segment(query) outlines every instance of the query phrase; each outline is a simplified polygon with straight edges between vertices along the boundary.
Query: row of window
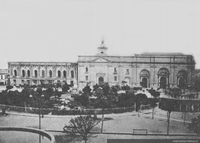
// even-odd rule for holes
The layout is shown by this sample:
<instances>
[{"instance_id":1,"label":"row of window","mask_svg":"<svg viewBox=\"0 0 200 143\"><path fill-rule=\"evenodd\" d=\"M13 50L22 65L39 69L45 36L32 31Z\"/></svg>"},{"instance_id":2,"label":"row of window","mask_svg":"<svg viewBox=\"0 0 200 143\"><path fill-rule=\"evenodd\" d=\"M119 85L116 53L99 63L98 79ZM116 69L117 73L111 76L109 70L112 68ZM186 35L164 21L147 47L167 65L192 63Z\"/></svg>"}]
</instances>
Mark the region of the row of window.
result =
<instances>
[{"instance_id":1,"label":"row of window","mask_svg":"<svg viewBox=\"0 0 200 143\"><path fill-rule=\"evenodd\" d=\"M30 80L25 80L27 81L21 80L21 83L25 84L24 83L30 84ZM49 85L50 84L53 84L55 82L51 80L48 80ZM36 84L39 82L36 80L32 80L33 83ZM40 84L43 84L44 82L44 80L39 80ZM16 80L13 80L14 85L16 85L17 81L16 83ZM71 83L69 84L74 85L74 82L72 81L69 82Z\"/></svg>"},{"instance_id":2,"label":"row of window","mask_svg":"<svg viewBox=\"0 0 200 143\"><path fill-rule=\"evenodd\" d=\"M114 81L117 81L117 76L114 76ZM85 76L85 80L88 81L88 76Z\"/></svg>"},{"instance_id":3,"label":"row of window","mask_svg":"<svg viewBox=\"0 0 200 143\"><path fill-rule=\"evenodd\" d=\"M117 69L115 67L114 69L114 73L117 73ZM129 69L126 69L126 74L129 74Z\"/></svg>"},{"instance_id":4,"label":"row of window","mask_svg":"<svg viewBox=\"0 0 200 143\"><path fill-rule=\"evenodd\" d=\"M61 72L59 69L57 72L57 77L61 78L62 76L61 77ZM24 76L25 78L26 74L25 69L24 71L23 69L21 74L23 78ZM38 71L36 70L34 70L34 77L38 77ZM53 75L52 71L50 69L49 71L49 77L51 78ZM67 76L67 75L66 71L63 71L63 77L66 78ZM42 70L42 75L43 79L45 76L45 72L46 71ZM74 72L72 69L71 74L71 78L74 78ZM27 70L27 77L30 77L30 70ZM14 70L14 76L17 76L17 70Z\"/></svg>"},{"instance_id":5,"label":"row of window","mask_svg":"<svg viewBox=\"0 0 200 143\"><path fill-rule=\"evenodd\" d=\"M117 69L115 67L114 69L114 73L117 73ZM129 74L129 69L126 69L126 74ZM86 74L88 71L88 67L86 67L85 70Z\"/></svg>"}]
</instances>

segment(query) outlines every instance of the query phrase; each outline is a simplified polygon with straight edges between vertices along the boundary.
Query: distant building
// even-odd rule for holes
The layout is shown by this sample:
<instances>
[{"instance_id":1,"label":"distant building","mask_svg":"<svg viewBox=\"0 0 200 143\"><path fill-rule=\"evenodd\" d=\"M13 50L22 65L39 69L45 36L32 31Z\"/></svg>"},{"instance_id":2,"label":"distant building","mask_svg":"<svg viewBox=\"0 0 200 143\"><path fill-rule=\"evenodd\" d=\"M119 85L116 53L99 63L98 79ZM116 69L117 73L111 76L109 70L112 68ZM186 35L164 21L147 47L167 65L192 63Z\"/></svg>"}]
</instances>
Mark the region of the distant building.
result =
<instances>
[{"instance_id":1,"label":"distant building","mask_svg":"<svg viewBox=\"0 0 200 143\"><path fill-rule=\"evenodd\" d=\"M10 84L13 85L21 85L25 84L34 85L50 83L53 84L57 82L61 82L65 81L69 84L77 84L77 63L59 62L8 62L8 70L10 77Z\"/></svg>"},{"instance_id":2,"label":"distant building","mask_svg":"<svg viewBox=\"0 0 200 143\"><path fill-rule=\"evenodd\" d=\"M86 56L84 55L79 56L78 63L58 62L8 62L8 70L10 77L10 81L11 85L17 85L26 83L32 85L34 84L51 83L66 81L70 84L75 84L81 89L87 84L91 85L108 83L110 86L118 84L126 84L131 86L154 87L164 88L171 87L185 87L193 83L193 78L195 66L195 62L192 55L186 55L179 53L145 53L139 54L132 56L119 56L107 55L107 48L102 40L101 44L98 48L98 53L95 55Z\"/></svg>"},{"instance_id":3,"label":"distant building","mask_svg":"<svg viewBox=\"0 0 200 143\"><path fill-rule=\"evenodd\" d=\"M98 84L102 84L105 82L109 84L109 85L113 85L125 83L131 86L153 87L157 87L164 88L175 86L180 87L184 87L188 85L192 84L195 65L194 59L192 55L186 55L179 53L147 53L139 54L132 56L119 56L107 55L107 49L103 40L101 44L98 48L98 52L96 55L88 56L79 56L78 63L78 84L80 88L83 88L86 84L90 83L91 85Z\"/></svg>"},{"instance_id":4,"label":"distant building","mask_svg":"<svg viewBox=\"0 0 200 143\"><path fill-rule=\"evenodd\" d=\"M0 69L0 86L3 85L7 85L8 80L7 75L8 77L8 69Z\"/></svg>"}]
</instances>

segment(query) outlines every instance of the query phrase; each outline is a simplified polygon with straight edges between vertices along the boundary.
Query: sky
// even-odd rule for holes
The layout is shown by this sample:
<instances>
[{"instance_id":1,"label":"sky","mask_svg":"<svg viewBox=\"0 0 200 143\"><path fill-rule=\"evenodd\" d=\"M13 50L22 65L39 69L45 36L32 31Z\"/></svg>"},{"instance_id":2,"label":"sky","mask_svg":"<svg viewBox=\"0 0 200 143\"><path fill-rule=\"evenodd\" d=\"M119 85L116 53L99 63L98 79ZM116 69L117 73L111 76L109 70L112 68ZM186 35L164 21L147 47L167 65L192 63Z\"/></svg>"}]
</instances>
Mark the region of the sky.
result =
<instances>
[{"instance_id":1,"label":"sky","mask_svg":"<svg viewBox=\"0 0 200 143\"><path fill-rule=\"evenodd\" d=\"M0 68L7 68L7 62L12 61L34 61L77 62L79 55L95 55L97 52L97 48L101 43L102 37L108 49L107 55L114 55L131 56L145 52L173 52L193 55L196 62L196 69L200 68L200 0L0 0L0 54L1 52Z\"/></svg>"}]
</instances>

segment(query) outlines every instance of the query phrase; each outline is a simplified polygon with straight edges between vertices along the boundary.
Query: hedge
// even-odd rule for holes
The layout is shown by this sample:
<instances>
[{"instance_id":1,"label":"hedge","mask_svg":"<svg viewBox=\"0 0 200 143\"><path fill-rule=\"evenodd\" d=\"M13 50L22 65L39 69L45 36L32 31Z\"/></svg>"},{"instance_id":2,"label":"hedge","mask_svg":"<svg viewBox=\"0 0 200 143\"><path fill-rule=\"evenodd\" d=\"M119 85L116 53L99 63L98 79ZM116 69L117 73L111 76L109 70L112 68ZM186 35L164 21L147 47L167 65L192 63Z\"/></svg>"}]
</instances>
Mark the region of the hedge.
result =
<instances>
[{"instance_id":1,"label":"hedge","mask_svg":"<svg viewBox=\"0 0 200 143\"><path fill-rule=\"evenodd\" d=\"M41 111L42 114L47 114L51 113L53 115L80 115L97 114L102 114L102 109L98 108L96 109L72 109L68 110L62 109L64 110L49 108L43 108ZM29 107L24 107L14 106L4 105L0 104L0 109L6 109L6 110L19 112L30 113L39 114L39 108ZM118 113L130 112L134 111L135 108L133 107L124 107L120 108L107 108L103 109L103 113L105 114Z\"/></svg>"}]
</instances>

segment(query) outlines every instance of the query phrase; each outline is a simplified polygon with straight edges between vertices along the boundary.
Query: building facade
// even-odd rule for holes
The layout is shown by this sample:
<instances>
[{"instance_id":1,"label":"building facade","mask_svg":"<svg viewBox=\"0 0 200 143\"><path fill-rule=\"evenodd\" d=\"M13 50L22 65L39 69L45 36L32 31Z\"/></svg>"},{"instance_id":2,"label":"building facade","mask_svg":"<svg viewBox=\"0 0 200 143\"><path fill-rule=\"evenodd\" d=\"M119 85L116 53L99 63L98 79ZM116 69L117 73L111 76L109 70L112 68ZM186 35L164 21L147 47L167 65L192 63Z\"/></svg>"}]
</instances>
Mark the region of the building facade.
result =
<instances>
[{"instance_id":1,"label":"building facade","mask_svg":"<svg viewBox=\"0 0 200 143\"><path fill-rule=\"evenodd\" d=\"M8 72L10 76L10 84L13 85L21 85L25 84L34 85L50 83L52 84L58 82L62 82L64 81L68 83L69 84L77 84L77 63L57 62L8 62Z\"/></svg>"},{"instance_id":2,"label":"building facade","mask_svg":"<svg viewBox=\"0 0 200 143\"><path fill-rule=\"evenodd\" d=\"M7 79L8 73L8 69L0 69L0 85L7 85L8 79L7 81L8 77Z\"/></svg>"},{"instance_id":3,"label":"building facade","mask_svg":"<svg viewBox=\"0 0 200 143\"><path fill-rule=\"evenodd\" d=\"M163 88L172 87L185 87L193 83L193 78L195 66L195 62L192 55L186 55L179 53L149 53L137 54L133 56L117 56L107 55L107 48L104 43L104 40L98 48L98 52L96 55L86 56L79 56L78 63L58 62L8 62L8 71L10 78L10 84L13 85L25 84L35 85L45 83L52 83L65 81L69 84L75 84L81 89L87 85L85 84L90 84L92 86L96 84L100 84L108 83L110 86L115 85L127 84L132 87L136 86L136 87L140 86L148 88L151 87Z\"/></svg>"},{"instance_id":4,"label":"building facade","mask_svg":"<svg viewBox=\"0 0 200 143\"><path fill-rule=\"evenodd\" d=\"M91 85L107 83L112 86L113 85L120 85L125 83L132 87L137 86L148 87L146 88L153 87L158 87L162 88L173 87L184 87L192 84L193 80L193 76L195 65L194 59L192 55L186 55L179 53L147 53L139 54L132 56L111 56L106 53L108 48L105 45L103 40L101 44L98 48L98 54L91 56L79 56L78 63L78 84L80 88L83 88L86 84L90 83Z\"/></svg>"}]
</instances>

